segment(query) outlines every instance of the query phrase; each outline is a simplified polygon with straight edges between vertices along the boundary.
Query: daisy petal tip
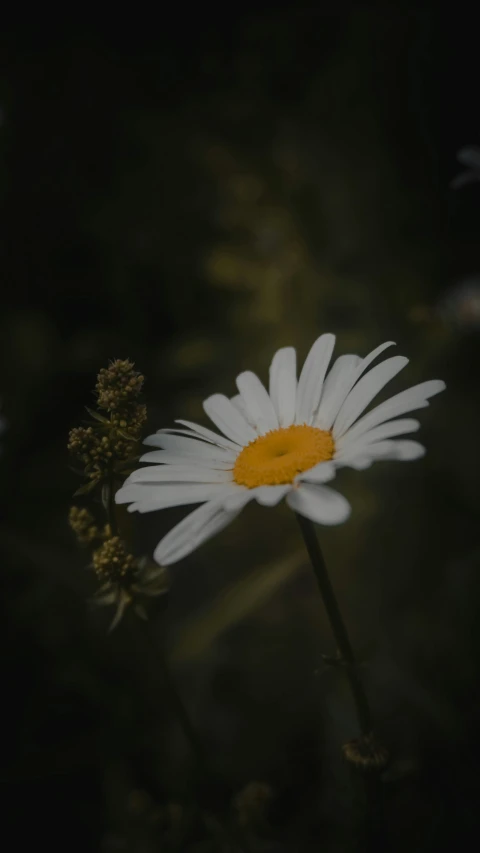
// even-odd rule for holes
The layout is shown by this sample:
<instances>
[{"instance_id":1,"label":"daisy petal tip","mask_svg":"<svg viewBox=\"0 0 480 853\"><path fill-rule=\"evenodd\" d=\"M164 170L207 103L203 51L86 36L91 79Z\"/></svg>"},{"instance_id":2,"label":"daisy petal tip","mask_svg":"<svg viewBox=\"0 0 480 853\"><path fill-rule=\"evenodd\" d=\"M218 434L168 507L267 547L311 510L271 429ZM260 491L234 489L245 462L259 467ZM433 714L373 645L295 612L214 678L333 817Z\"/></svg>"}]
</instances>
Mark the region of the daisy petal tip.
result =
<instances>
[{"instance_id":1,"label":"daisy petal tip","mask_svg":"<svg viewBox=\"0 0 480 853\"><path fill-rule=\"evenodd\" d=\"M341 510L338 510L335 517L327 517L323 518L319 521L313 521L320 526L329 527L334 527L339 526L347 522L351 515L352 511L350 505L346 501L347 505ZM310 516L306 516L307 518Z\"/></svg>"},{"instance_id":2,"label":"daisy petal tip","mask_svg":"<svg viewBox=\"0 0 480 853\"><path fill-rule=\"evenodd\" d=\"M215 404L222 395L218 394L219 393L216 393L212 394L204 400L203 401L202 405L204 409L209 407L212 403Z\"/></svg>"},{"instance_id":3,"label":"daisy petal tip","mask_svg":"<svg viewBox=\"0 0 480 853\"><path fill-rule=\"evenodd\" d=\"M157 447L158 445L158 436L160 432L159 430L157 433L152 434L148 436L143 439L142 443L147 446L153 446Z\"/></svg>"},{"instance_id":4,"label":"daisy petal tip","mask_svg":"<svg viewBox=\"0 0 480 853\"><path fill-rule=\"evenodd\" d=\"M347 520L351 513L350 504L344 496L327 486L310 483L301 483L297 489L289 493L287 497L287 502L291 509L315 523L327 526L334 526L342 524Z\"/></svg>"},{"instance_id":5,"label":"daisy petal tip","mask_svg":"<svg viewBox=\"0 0 480 853\"><path fill-rule=\"evenodd\" d=\"M161 542L155 549L153 553L153 558L156 564L160 566L163 566L168 564L168 560L166 563L162 553Z\"/></svg>"},{"instance_id":6,"label":"daisy petal tip","mask_svg":"<svg viewBox=\"0 0 480 853\"><path fill-rule=\"evenodd\" d=\"M398 450L398 458L403 461L414 461L423 458L426 454L426 447L418 442L405 440L406 441L397 442Z\"/></svg>"},{"instance_id":7,"label":"daisy petal tip","mask_svg":"<svg viewBox=\"0 0 480 853\"><path fill-rule=\"evenodd\" d=\"M335 516L330 519L326 519L321 522L322 525L329 526L338 526L348 521L352 513L352 508L350 504L347 499L343 496L341 496L343 500L342 501L342 505L337 507L337 512Z\"/></svg>"}]
</instances>

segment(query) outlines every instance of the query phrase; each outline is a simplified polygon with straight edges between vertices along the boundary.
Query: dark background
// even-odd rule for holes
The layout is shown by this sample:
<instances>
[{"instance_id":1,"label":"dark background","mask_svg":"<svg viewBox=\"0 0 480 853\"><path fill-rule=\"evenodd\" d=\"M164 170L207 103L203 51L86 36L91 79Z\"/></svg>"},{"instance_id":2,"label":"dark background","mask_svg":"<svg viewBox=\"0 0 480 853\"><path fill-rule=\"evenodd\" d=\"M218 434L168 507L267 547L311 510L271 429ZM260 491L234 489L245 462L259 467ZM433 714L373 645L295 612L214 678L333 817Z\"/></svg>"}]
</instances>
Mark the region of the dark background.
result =
<instances>
[{"instance_id":1,"label":"dark background","mask_svg":"<svg viewBox=\"0 0 480 853\"><path fill-rule=\"evenodd\" d=\"M445 378L448 388L421 416L426 459L406 465L382 462L365 472L343 471L336 482L354 506L347 526L320 532L331 573L357 648L380 733L394 757L386 791L390 850L451 850L478 834L477 796L480 636L479 632L478 451L479 290L465 293L460 282L479 273L480 186L474 183L454 192L448 184L460 171L457 149L480 142L478 95L478 29L467 5L393 4L293 7L161 10L161 21L138 20L141 11L97 25L7 22L0 36L0 189L4 217L1 231L0 394L6 424L0 457L3 744L2 795L19 844L31 831L51 848L140 851L160 850L166 803L183 800L189 754L165 706L154 658L126 622L108 636L109 614L88 608L95 581L65 522L78 481L69 467L66 438L91 403L96 374L112 358L132 358L145 376L150 431L183 417L204 421L200 401L214 391L233 393L235 375L249 367L264 377L275 348L294 343L302 359L321 331L336 332L338 351L366 353L383 340L393 339L412 361L388 394L429 378ZM320 652L333 652L330 634L289 511L250 506L230 529L170 570L170 597L152 608L153 629L166 641L179 684L223 782L225 800L250 780L265 780L273 790L269 849L357 850L348 778L335 756L355 725L341 681L324 669ZM142 517L136 528L137 553L149 553L182 510Z\"/></svg>"}]
</instances>

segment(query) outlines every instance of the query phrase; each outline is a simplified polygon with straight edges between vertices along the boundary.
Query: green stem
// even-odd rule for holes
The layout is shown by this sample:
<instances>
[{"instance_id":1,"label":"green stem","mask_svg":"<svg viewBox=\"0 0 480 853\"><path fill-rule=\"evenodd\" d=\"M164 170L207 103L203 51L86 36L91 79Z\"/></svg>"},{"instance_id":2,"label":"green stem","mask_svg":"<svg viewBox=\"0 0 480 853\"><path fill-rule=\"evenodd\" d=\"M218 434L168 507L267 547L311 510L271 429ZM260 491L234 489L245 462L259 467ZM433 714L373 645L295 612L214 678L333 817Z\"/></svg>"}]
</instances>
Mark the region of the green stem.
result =
<instances>
[{"instance_id":1,"label":"green stem","mask_svg":"<svg viewBox=\"0 0 480 853\"><path fill-rule=\"evenodd\" d=\"M107 490L106 500L104 502L108 523L112 532L112 536L118 536L118 527L116 515L115 492L115 480L113 474L110 474L108 481L104 486Z\"/></svg>"},{"instance_id":2,"label":"green stem","mask_svg":"<svg viewBox=\"0 0 480 853\"><path fill-rule=\"evenodd\" d=\"M322 551L318 542L312 522L299 514L296 515L312 565L323 601L345 670L354 701L359 727L362 735L369 735L372 731L372 717L368 701L362 684L356 670L356 662L352 646L335 595L328 573Z\"/></svg>"}]
</instances>

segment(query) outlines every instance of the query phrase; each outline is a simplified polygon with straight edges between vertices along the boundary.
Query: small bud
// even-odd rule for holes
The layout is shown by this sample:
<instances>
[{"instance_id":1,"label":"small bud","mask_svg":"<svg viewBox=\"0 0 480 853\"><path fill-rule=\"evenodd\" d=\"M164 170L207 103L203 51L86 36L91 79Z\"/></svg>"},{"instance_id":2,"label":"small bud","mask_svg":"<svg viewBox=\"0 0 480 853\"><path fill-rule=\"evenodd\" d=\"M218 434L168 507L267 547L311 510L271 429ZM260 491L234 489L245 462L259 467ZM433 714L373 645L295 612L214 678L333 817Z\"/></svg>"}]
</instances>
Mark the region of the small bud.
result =
<instances>
[{"instance_id":1,"label":"small bud","mask_svg":"<svg viewBox=\"0 0 480 853\"><path fill-rule=\"evenodd\" d=\"M143 375L134 370L134 365L131 361L117 359L112 362L109 367L100 370L97 380L96 390L99 407L113 412L124 409L136 401L141 392L144 379Z\"/></svg>"},{"instance_id":2,"label":"small bud","mask_svg":"<svg viewBox=\"0 0 480 853\"><path fill-rule=\"evenodd\" d=\"M78 427L70 430L68 445L68 450L82 463L85 475L88 479L97 481L104 475L108 468L110 447L107 436L100 437L93 427Z\"/></svg>"},{"instance_id":3,"label":"small bud","mask_svg":"<svg viewBox=\"0 0 480 853\"><path fill-rule=\"evenodd\" d=\"M91 452L92 446L95 442L95 436L92 428L77 427L70 430L67 447L70 452L80 457L81 456L87 455Z\"/></svg>"},{"instance_id":4,"label":"small bud","mask_svg":"<svg viewBox=\"0 0 480 853\"><path fill-rule=\"evenodd\" d=\"M127 409L129 410L124 409L121 413L113 412L111 416L111 427L119 432L120 438L132 441L137 441L140 436L141 430L147 418L147 412L145 404L134 404Z\"/></svg>"},{"instance_id":5,"label":"small bud","mask_svg":"<svg viewBox=\"0 0 480 853\"><path fill-rule=\"evenodd\" d=\"M117 535L106 540L101 547L94 551L93 556L93 566L96 573L100 580L111 583L118 584L124 587L130 586L134 579L138 568L137 563L132 554L128 553L124 543Z\"/></svg>"},{"instance_id":6,"label":"small bud","mask_svg":"<svg viewBox=\"0 0 480 853\"><path fill-rule=\"evenodd\" d=\"M354 740L350 741L343 745L342 749L345 759L362 771L378 771L382 770L387 766L389 758L388 752L374 737L373 732Z\"/></svg>"},{"instance_id":7,"label":"small bud","mask_svg":"<svg viewBox=\"0 0 480 853\"><path fill-rule=\"evenodd\" d=\"M75 534L77 539L80 544L88 544L96 540L102 538L102 534L95 522L94 518L88 509L72 506L70 509L68 518L69 524Z\"/></svg>"},{"instance_id":8,"label":"small bud","mask_svg":"<svg viewBox=\"0 0 480 853\"><path fill-rule=\"evenodd\" d=\"M167 573L165 569L151 563L144 557L137 559L127 552L125 545L118 536L113 537L109 537L93 554L93 567L102 583L101 587L93 597L92 603L96 605L115 605L116 611L110 630L118 625L127 607L132 606L134 613L144 620L148 619L148 615L141 600L164 595L168 589ZM107 524L103 532L110 532Z\"/></svg>"}]
</instances>

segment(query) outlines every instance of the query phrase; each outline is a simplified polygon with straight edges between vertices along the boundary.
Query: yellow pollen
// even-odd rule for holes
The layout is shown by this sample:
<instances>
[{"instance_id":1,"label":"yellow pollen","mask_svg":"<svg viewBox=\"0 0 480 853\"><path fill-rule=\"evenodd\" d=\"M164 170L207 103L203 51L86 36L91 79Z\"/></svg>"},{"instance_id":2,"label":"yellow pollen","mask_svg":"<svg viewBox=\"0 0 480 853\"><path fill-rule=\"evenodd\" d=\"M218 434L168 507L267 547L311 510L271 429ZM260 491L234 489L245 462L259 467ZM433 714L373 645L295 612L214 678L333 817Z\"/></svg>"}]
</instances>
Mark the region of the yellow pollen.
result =
<instances>
[{"instance_id":1,"label":"yellow pollen","mask_svg":"<svg viewBox=\"0 0 480 853\"><path fill-rule=\"evenodd\" d=\"M263 485L274 485L292 483L296 475L332 458L335 448L334 441L330 432L306 425L293 425L287 428L279 428L259 437L248 444L237 457L233 471L234 480L239 484L251 488Z\"/></svg>"}]
</instances>

